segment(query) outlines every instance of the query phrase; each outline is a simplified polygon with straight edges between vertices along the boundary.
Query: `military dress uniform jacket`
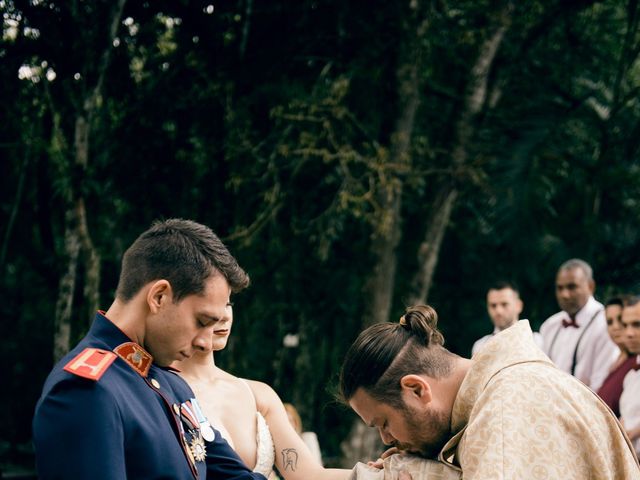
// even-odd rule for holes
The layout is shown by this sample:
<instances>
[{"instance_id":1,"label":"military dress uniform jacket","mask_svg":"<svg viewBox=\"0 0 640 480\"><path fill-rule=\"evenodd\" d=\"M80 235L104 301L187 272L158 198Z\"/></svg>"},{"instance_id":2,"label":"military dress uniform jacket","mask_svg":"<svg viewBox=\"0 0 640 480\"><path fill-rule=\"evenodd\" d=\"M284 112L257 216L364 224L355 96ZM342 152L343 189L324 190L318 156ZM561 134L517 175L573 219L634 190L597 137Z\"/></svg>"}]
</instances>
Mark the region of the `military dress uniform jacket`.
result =
<instances>
[{"instance_id":1,"label":"military dress uniform jacket","mask_svg":"<svg viewBox=\"0 0 640 480\"><path fill-rule=\"evenodd\" d=\"M33 431L37 471L40 479L204 479L265 480L264 476L251 472L217 431L208 430L208 438L215 436L213 441L203 440L203 418L198 414L193 392L183 379L169 369L157 367L147 352L131 340L106 317L98 313L87 336L55 366L46 381L35 411Z\"/></svg>"}]
</instances>

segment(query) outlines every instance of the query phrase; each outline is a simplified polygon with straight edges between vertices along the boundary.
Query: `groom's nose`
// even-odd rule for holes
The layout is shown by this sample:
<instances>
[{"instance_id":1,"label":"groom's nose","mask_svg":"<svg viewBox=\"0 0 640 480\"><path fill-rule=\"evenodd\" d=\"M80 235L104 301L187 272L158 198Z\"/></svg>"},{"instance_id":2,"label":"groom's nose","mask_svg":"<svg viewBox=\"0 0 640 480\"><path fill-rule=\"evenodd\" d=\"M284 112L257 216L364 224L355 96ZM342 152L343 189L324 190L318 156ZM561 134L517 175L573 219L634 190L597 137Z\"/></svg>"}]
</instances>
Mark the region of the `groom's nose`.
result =
<instances>
[{"instance_id":1,"label":"groom's nose","mask_svg":"<svg viewBox=\"0 0 640 480\"><path fill-rule=\"evenodd\" d=\"M393 446L395 443L396 439L390 434L384 430L379 428L379 432L382 440L385 445L389 445Z\"/></svg>"}]
</instances>

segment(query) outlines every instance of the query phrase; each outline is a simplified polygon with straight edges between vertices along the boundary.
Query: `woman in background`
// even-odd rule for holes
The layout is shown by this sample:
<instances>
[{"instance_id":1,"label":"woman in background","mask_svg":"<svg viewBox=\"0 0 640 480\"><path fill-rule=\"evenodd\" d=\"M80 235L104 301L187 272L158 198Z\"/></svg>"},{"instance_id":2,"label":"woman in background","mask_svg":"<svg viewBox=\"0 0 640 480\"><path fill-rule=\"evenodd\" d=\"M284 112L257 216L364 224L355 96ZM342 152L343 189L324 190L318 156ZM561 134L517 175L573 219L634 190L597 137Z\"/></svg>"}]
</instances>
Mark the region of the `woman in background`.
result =
<instances>
[{"instance_id":1,"label":"woman in background","mask_svg":"<svg viewBox=\"0 0 640 480\"><path fill-rule=\"evenodd\" d=\"M635 364L635 357L629 355L625 342L624 326L621 319L623 307L626 303L624 297L613 297L605 304L605 314L607 325L608 333L612 340L619 347L619 354L617 358L611 366L608 375L603 382L597 393L602 399L612 410L617 417L620 417L619 401L623 390L623 381L626 375Z\"/></svg>"}]
</instances>

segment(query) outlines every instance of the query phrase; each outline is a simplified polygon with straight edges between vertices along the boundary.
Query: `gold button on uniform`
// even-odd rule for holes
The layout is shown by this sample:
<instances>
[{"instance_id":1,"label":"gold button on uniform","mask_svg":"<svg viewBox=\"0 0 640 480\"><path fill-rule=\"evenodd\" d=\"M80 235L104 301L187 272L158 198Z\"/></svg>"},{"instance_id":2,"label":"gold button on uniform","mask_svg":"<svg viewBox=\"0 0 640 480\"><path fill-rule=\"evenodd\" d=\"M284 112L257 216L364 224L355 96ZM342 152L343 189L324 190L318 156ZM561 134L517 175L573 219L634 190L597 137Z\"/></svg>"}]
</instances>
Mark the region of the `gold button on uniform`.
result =
<instances>
[{"instance_id":1,"label":"gold button on uniform","mask_svg":"<svg viewBox=\"0 0 640 480\"><path fill-rule=\"evenodd\" d=\"M160 389L160 385L158 381L155 378L150 380L151 384L157 389Z\"/></svg>"},{"instance_id":2,"label":"gold button on uniform","mask_svg":"<svg viewBox=\"0 0 640 480\"><path fill-rule=\"evenodd\" d=\"M180 413L180 406L177 404L173 404L173 409L176 415L179 415Z\"/></svg>"}]
</instances>

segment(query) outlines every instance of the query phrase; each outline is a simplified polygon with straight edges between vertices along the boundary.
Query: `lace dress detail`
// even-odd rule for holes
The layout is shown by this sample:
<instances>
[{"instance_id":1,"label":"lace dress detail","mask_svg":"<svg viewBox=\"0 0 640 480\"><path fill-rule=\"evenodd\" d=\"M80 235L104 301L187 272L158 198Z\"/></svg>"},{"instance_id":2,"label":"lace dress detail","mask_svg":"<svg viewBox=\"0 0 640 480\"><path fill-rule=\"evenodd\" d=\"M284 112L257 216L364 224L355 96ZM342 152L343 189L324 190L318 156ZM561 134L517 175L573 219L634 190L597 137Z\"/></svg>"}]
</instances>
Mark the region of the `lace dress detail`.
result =
<instances>
[{"instance_id":1,"label":"lace dress detail","mask_svg":"<svg viewBox=\"0 0 640 480\"><path fill-rule=\"evenodd\" d=\"M256 412L257 430L256 440L257 442L257 452L256 465L253 471L261 474L268 478L273 471L275 460L275 450L273 440L268 426L263 416L260 412Z\"/></svg>"},{"instance_id":2,"label":"lace dress detail","mask_svg":"<svg viewBox=\"0 0 640 480\"><path fill-rule=\"evenodd\" d=\"M256 444L257 448L256 459L256 464L253 471L261 474L267 478L272 474L275 463L275 448L272 436L267 423L263 415L258 411L256 411ZM251 394L255 401L255 397L251 388L246 380L241 379Z\"/></svg>"}]
</instances>

